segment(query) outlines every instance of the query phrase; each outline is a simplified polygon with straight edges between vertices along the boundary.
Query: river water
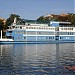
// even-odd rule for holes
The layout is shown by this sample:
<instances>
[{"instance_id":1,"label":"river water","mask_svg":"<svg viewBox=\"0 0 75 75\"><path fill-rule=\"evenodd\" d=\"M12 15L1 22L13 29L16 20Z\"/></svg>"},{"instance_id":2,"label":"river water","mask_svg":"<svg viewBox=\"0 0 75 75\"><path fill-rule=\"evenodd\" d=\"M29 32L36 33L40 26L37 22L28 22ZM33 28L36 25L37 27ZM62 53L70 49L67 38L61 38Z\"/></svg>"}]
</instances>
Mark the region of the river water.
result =
<instances>
[{"instance_id":1,"label":"river water","mask_svg":"<svg viewBox=\"0 0 75 75\"><path fill-rule=\"evenodd\" d=\"M67 68L65 67L68 66L75 66L75 43L62 43L58 44L4 44L0 45L0 75L75 75L75 70L70 70Z\"/></svg>"}]
</instances>

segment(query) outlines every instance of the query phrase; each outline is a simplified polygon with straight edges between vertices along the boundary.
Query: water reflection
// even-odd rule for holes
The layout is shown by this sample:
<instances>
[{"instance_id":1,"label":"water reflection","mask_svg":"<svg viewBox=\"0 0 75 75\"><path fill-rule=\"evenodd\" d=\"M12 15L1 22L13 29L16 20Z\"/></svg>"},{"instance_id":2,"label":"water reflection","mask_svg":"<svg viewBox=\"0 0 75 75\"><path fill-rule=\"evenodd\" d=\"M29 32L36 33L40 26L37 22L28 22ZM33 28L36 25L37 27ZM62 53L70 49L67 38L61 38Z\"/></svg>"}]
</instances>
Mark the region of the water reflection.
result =
<instances>
[{"instance_id":1,"label":"water reflection","mask_svg":"<svg viewBox=\"0 0 75 75\"><path fill-rule=\"evenodd\" d=\"M64 69L64 66L71 65L75 65L75 48L74 50L75 46L74 47L75 43L64 43L66 44L62 43L64 44L16 44L4 45L0 45L0 75L74 75L74 71L69 71L68 69Z\"/></svg>"}]
</instances>

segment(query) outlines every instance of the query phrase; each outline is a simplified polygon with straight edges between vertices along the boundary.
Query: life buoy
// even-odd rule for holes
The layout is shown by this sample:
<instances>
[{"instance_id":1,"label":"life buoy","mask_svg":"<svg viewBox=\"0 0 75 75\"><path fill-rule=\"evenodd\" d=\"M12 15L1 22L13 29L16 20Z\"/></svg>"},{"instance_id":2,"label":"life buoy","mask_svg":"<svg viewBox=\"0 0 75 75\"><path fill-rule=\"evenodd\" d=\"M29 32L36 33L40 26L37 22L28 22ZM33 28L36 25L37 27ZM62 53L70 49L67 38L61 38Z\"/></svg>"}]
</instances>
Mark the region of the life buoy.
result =
<instances>
[{"instance_id":1,"label":"life buoy","mask_svg":"<svg viewBox=\"0 0 75 75\"><path fill-rule=\"evenodd\" d=\"M75 71L75 66L64 66L65 71L67 69L73 71Z\"/></svg>"},{"instance_id":2,"label":"life buoy","mask_svg":"<svg viewBox=\"0 0 75 75\"><path fill-rule=\"evenodd\" d=\"M75 71L75 66L72 66L72 70Z\"/></svg>"}]
</instances>

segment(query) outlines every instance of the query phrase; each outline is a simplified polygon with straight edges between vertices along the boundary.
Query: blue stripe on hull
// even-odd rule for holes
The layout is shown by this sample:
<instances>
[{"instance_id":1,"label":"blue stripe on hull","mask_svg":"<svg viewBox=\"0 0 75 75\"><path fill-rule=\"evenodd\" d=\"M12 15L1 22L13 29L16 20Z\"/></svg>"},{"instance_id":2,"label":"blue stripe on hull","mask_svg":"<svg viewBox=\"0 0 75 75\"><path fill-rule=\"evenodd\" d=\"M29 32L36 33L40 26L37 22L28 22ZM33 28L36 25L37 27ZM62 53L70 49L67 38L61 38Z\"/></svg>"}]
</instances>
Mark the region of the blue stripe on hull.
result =
<instances>
[{"instance_id":1,"label":"blue stripe on hull","mask_svg":"<svg viewBox=\"0 0 75 75\"><path fill-rule=\"evenodd\" d=\"M27 41L29 42L23 41L0 41L0 44L43 44L56 43L75 43L75 41Z\"/></svg>"}]
</instances>

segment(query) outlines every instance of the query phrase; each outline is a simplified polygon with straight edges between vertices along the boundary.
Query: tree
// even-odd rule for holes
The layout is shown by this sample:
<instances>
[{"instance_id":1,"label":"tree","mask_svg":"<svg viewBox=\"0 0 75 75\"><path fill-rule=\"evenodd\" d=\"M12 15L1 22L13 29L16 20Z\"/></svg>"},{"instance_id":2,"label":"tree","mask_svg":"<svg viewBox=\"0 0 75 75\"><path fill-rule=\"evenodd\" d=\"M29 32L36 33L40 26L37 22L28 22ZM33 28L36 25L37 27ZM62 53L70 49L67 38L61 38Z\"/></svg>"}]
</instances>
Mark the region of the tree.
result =
<instances>
[{"instance_id":1,"label":"tree","mask_svg":"<svg viewBox=\"0 0 75 75\"><path fill-rule=\"evenodd\" d=\"M37 19L37 21L53 21L51 20L56 21L60 21L71 22L71 23L74 27L75 23L75 14L71 13L67 13L69 14L64 16L58 15L53 15L53 17L49 17L51 16L46 17L42 16Z\"/></svg>"},{"instance_id":2,"label":"tree","mask_svg":"<svg viewBox=\"0 0 75 75\"><path fill-rule=\"evenodd\" d=\"M2 30L4 26L4 24L3 20L0 20L0 30Z\"/></svg>"},{"instance_id":3,"label":"tree","mask_svg":"<svg viewBox=\"0 0 75 75\"><path fill-rule=\"evenodd\" d=\"M69 21L73 24L71 25L75 25L75 14L71 13L69 13L68 20Z\"/></svg>"},{"instance_id":4,"label":"tree","mask_svg":"<svg viewBox=\"0 0 75 75\"><path fill-rule=\"evenodd\" d=\"M45 16L40 16L37 20L38 23L49 23L49 18L43 17Z\"/></svg>"},{"instance_id":5,"label":"tree","mask_svg":"<svg viewBox=\"0 0 75 75\"><path fill-rule=\"evenodd\" d=\"M26 21L26 19L19 19L21 20L17 20L17 24L25 25Z\"/></svg>"},{"instance_id":6,"label":"tree","mask_svg":"<svg viewBox=\"0 0 75 75\"><path fill-rule=\"evenodd\" d=\"M5 23L3 19L0 19L0 30L2 30L3 32L3 36L5 36L5 34L4 30L6 29ZM0 34L1 36L1 32Z\"/></svg>"},{"instance_id":7,"label":"tree","mask_svg":"<svg viewBox=\"0 0 75 75\"><path fill-rule=\"evenodd\" d=\"M37 20L37 21L41 21L45 20L44 16L40 16Z\"/></svg>"},{"instance_id":8,"label":"tree","mask_svg":"<svg viewBox=\"0 0 75 75\"><path fill-rule=\"evenodd\" d=\"M17 19L17 21L21 20L20 16L15 14L11 14L9 18L7 19L6 24L8 26L9 26L13 23L15 16Z\"/></svg>"}]
</instances>

